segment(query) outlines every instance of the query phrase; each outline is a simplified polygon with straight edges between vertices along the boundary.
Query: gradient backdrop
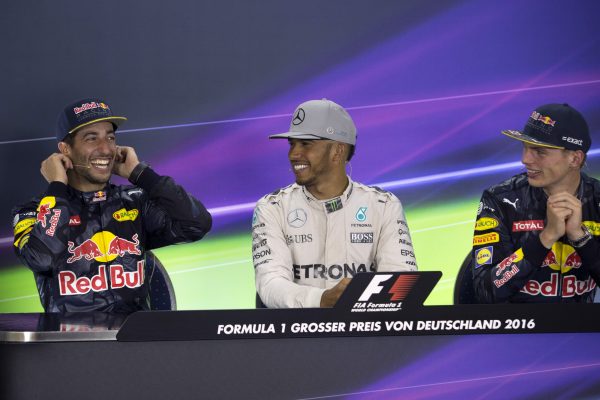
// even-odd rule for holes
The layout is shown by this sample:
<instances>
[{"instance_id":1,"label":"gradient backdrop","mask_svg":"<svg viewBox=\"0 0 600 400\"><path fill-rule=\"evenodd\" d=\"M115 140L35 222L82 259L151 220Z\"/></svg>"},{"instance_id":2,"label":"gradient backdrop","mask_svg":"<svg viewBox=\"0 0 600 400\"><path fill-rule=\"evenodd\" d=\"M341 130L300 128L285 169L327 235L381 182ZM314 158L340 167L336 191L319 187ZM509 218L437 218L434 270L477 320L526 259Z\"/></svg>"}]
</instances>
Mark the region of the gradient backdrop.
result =
<instances>
[{"instance_id":1,"label":"gradient backdrop","mask_svg":"<svg viewBox=\"0 0 600 400\"><path fill-rule=\"evenodd\" d=\"M600 2L594 1L315 1L196 1L94 2L28 0L3 4L0 16L0 42L2 46L0 112L0 164L4 189L0 199L0 313L41 311L32 275L13 255L10 208L45 189L38 164L57 148L52 135L56 117L63 105L79 97L98 96L106 99L116 113L130 117L118 134L118 143L131 146L160 173L171 175L214 212L214 231L199 243L156 250L172 276L181 309L253 308L254 288L249 229L253 204L259 197L291 182L286 141L268 141L268 134L286 131L295 106L305 100L326 97L346 106L358 126L357 152L349 171L355 180L392 190L404 203L420 270L442 270L444 275L427 304L451 304L456 272L470 248L472 227L481 190L519 171L520 144L499 134L500 129L521 128L534 107L549 102L569 102L586 116L594 139L586 172L600 178L600 29L597 22Z\"/></svg>"}]
</instances>

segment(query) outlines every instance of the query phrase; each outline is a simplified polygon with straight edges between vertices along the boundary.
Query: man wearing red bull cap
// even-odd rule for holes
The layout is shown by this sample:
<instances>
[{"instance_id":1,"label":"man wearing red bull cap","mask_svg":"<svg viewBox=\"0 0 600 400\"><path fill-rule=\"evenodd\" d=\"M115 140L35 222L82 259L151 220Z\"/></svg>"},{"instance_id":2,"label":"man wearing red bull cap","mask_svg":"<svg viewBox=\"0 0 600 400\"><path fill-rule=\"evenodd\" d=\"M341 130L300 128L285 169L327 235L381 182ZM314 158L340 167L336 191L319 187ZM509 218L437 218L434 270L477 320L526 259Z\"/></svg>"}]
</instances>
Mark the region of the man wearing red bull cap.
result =
<instances>
[{"instance_id":1,"label":"man wearing red bull cap","mask_svg":"<svg viewBox=\"0 0 600 400\"><path fill-rule=\"evenodd\" d=\"M332 307L345 289L353 275L359 272L390 271L411 271L417 268L411 239L401 203L397 197L391 193L352 181L346 174L346 165L352 156L356 142L356 128L349 114L339 105L328 99L306 101L296 108L288 132L270 136L270 138L286 138L289 144L288 157L295 177L296 183L265 196L257 203L253 218L253 259L258 294L266 306L274 308Z\"/></svg>"},{"instance_id":2,"label":"man wearing red bull cap","mask_svg":"<svg viewBox=\"0 0 600 400\"><path fill-rule=\"evenodd\" d=\"M152 272L145 264L145 251L171 244L200 240L211 228L211 217L205 207L169 177L159 175L145 163L139 161L135 149L116 145L116 130L126 118L114 115L108 104L99 99L87 98L69 104L59 116L56 133L59 152L51 155L41 163L41 173L49 184L44 194L14 209L14 247L18 256L34 273L42 305L47 312L71 312L94 311L127 313L150 308L148 278ZM129 180L135 186L117 186L109 182L113 173Z\"/></svg>"},{"instance_id":3,"label":"man wearing red bull cap","mask_svg":"<svg viewBox=\"0 0 600 400\"><path fill-rule=\"evenodd\" d=\"M523 131L505 130L503 134L523 142L522 161L526 171L484 191L479 207L473 241L472 270L477 301L483 303L524 302L592 302L600 279L600 182L581 171L591 144L588 125L582 115L568 104L548 104L539 107L531 113Z\"/></svg>"}]
</instances>

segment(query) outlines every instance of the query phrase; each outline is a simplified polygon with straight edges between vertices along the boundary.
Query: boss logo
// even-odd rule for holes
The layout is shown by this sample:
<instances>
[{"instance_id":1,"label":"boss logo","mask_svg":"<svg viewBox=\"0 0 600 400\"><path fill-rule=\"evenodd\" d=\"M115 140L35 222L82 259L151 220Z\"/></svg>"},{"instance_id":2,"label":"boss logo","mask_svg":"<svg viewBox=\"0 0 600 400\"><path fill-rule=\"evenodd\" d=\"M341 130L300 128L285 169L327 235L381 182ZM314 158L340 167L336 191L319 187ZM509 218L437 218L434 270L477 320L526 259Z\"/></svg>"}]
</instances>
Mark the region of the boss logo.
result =
<instances>
[{"instance_id":1,"label":"boss logo","mask_svg":"<svg viewBox=\"0 0 600 400\"><path fill-rule=\"evenodd\" d=\"M351 243L373 243L373 240L374 236L373 232L352 232L351 234L350 232L350 237Z\"/></svg>"}]
</instances>

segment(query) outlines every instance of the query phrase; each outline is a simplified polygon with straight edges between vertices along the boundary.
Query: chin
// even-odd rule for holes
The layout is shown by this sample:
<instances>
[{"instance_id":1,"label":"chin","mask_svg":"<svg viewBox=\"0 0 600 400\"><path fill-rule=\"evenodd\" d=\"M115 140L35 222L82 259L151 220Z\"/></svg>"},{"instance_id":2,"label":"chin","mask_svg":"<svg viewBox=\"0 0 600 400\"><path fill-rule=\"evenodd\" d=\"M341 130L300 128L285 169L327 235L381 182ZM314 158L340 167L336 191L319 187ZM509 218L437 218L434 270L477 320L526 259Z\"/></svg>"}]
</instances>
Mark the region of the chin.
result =
<instances>
[{"instance_id":1,"label":"chin","mask_svg":"<svg viewBox=\"0 0 600 400\"><path fill-rule=\"evenodd\" d=\"M543 181L534 179L528 178L528 182L530 186L535 187L542 188L546 186Z\"/></svg>"}]
</instances>

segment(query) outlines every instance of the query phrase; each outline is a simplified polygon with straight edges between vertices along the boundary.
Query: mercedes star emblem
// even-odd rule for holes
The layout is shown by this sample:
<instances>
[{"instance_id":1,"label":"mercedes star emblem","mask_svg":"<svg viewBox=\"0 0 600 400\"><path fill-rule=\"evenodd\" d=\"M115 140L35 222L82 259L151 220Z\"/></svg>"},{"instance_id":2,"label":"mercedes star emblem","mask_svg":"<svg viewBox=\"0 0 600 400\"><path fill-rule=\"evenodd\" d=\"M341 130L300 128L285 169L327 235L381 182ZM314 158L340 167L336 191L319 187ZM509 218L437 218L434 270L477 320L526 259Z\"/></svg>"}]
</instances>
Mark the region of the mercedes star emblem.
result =
<instances>
[{"instance_id":1,"label":"mercedes star emblem","mask_svg":"<svg viewBox=\"0 0 600 400\"><path fill-rule=\"evenodd\" d=\"M298 228L302 227L306 222L307 218L307 216L306 212L302 209L295 209L288 214L287 219L288 224L293 227Z\"/></svg>"}]
</instances>

